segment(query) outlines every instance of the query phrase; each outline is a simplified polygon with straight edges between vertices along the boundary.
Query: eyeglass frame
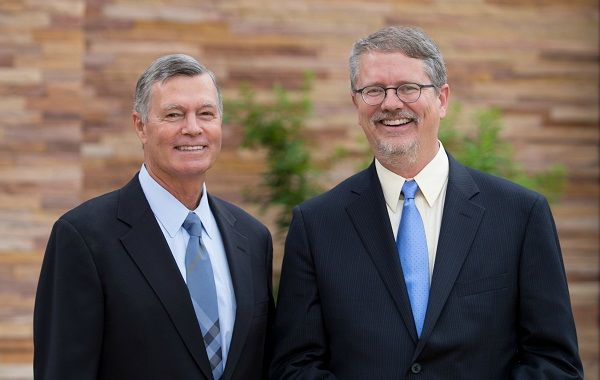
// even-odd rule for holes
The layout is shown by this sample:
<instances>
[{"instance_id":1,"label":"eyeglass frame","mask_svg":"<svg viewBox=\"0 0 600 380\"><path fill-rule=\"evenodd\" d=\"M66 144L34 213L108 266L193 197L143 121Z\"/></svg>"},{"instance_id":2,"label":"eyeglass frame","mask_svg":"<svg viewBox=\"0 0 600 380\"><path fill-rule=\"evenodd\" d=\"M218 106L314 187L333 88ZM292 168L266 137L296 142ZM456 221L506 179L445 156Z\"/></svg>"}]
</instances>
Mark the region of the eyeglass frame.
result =
<instances>
[{"instance_id":1,"label":"eyeglass frame","mask_svg":"<svg viewBox=\"0 0 600 380\"><path fill-rule=\"evenodd\" d=\"M369 85L364 87L360 89L353 90L353 93L360 93L362 99L367 105L376 106L381 104L386 100L388 90L392 89L395 90L395 94L398 99L404 103L408 104L417 102L420 98L422 93L422 88L436 88L435 84L427 84L425 85L417 83L404 83L400 85L395 87L385 87L374 85ZM384 90L384 96L380 103L374 104L369 104L365 99L363 92L365 89L371 87L377 87ZM419 89L419 95L415 100L411 101L406 101L401 98L398 94L399 88L407 85L416 85Z\"/></svg>"}]
</instances>

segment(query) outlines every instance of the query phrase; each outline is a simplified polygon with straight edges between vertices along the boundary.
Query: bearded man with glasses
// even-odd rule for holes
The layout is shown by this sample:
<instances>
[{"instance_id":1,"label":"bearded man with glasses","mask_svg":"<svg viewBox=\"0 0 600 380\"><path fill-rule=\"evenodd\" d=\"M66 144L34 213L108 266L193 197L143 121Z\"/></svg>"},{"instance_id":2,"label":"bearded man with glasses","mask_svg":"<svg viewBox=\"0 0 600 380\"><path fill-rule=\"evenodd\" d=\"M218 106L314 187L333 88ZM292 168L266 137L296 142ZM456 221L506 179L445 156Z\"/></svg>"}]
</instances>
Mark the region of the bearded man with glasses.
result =
<instances>
[{"instance_id":1,"label":"bearded man with glasses","mask_svg":"<svg viewBox=\"0 0 600 380\"><path fill-rule=\"evenodd\" d=\"M361 126L375 154L372 165L327 192L296 207L286 242L274 327L275 351L270 373L271 379L582 379L583 373L560 247L551 211L544 196L502 179L468 168L455 161L438 139L440 121L446 114L450 92L443 58L436 44L420 29L412 27L388 27L356 42L350 56L351 97Z\"/></svg>"}]
</instances>

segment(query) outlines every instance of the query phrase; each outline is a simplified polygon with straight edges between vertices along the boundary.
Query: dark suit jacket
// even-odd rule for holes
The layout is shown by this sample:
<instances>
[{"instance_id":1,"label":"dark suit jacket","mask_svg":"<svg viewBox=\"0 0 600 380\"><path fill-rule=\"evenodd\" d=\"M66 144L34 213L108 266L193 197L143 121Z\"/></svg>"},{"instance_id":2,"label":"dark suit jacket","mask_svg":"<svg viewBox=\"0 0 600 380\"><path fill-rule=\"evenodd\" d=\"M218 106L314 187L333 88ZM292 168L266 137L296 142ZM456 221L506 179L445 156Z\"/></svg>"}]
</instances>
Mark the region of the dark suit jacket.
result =
<instances>
[{"instance_id":1,"label":"dark suit jacket","mask_svg":"<svg viewBox=\"0 0 600 380\"><path fill-rule=\"evenodd\" d=\"M503 180L465 167L450 158L449 178L427 312L421 339L417 337L409 300L381 187L374 166L350 178L330 191L302 204L295 209L286 244L275 322L275 349L271 375L273 379L472 379L480 380L509 379L574 379L583 377L563 263L554 223L546 200L540 195Z\"/></svg>"},{"instance_id":2,"label":"dark suit jacket","mask_svg":"<svg viewBox=\"0 0 600 380\"><path fill-rule=\"evenodd\" d=\"M86 202L62 216L54 225L43 262L36 298L34 317L34 370L36 379L78 380L93 379L128 379L212 379L211 372L202 337L187 288L136 176L123 188ZM237 303L234 330L223 379L264 379L270 354L268 329L274 308L271 288L272 244L270 233L264 226L242 210L218 198L209 196L209 202L223 238Z\"/></svg>"}]
</instances>

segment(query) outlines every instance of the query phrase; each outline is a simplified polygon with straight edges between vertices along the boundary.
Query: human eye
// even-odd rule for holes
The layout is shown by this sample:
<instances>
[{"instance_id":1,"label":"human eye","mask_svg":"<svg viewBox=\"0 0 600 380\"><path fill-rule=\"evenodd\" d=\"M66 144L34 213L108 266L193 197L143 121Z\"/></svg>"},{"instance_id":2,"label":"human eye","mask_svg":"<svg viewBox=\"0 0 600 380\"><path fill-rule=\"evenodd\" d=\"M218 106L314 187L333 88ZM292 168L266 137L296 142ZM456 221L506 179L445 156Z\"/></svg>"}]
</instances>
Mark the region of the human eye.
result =
<instances>
[{"instance_id":1,"label":"human eye","mask_svg":"<svg viewBox=\"0 0 600 380\"><path fill-rule=\"evenodd\" d=\"M385 93L385 91L382 87L376 86L368 86L370 87L365 87L362 91L363 94L370 97L378 97Z\"/></svg>"},{"instance_id":2,"label":"human eye","mask_svg":"<svg viewBox=\"0 0 600 380\"><path fill-rule=\"evenodd\" d=\"M398 87L397 91L401 94L410 95L417 93L420 91L420 87L416 84L408 83L409 84L404 84Z\"/></svg>"},{"instance_id":3,"label":"human eye","mask_svg":"<svg viewBox=\"0 0 600 380\"><path fill-rule=\"evenodd\" d=\"M216 118L216 113L214 110L210 109L206 110L203 110L197 113L197 116L202 119L205 120L211 120L215 118Z\"/></svg>"},{"instance_id":4,"label":"human eye","mask_svg":"<svg viewBox=\"0 0 600 380\"><path fill-rule=\"evenodd\" d=\"M183 113L176 111L169 111L171 112L167 112L164 116L163 119L167 121L175 121L179 120L183 118Z\"/></svg>"}]
</instances>

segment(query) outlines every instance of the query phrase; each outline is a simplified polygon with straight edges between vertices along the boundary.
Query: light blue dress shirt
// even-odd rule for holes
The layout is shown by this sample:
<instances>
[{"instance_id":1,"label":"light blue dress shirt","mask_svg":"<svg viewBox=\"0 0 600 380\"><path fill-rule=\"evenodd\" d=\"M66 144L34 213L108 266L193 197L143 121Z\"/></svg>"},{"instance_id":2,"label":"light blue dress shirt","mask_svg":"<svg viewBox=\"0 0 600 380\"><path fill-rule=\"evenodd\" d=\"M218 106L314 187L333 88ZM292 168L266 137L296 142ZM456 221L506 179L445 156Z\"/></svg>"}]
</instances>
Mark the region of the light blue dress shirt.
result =
<instances>
[{"instance_id":1,"label":"light blue dress shirt","mask_svg":"<svg viewBox=\"0 0 600 380\"><path fill-rule=\"evenodd\" d=\"M223 364L225 366L234 326L236 307L235 295L223 242L219 229L208 202L206 187L203 183L202 197L198 206L195 210L190 210L165 189L150 176L146 168L142 165L139 175L140 184L173 255L175 261L184 280L186 279L185 256L189 235L182 225L189 212L191 211L197 214L202 222L203 228L201 237L209 254L212 266L217 294L222 346Z\"/></svg>"}]
</instances>

